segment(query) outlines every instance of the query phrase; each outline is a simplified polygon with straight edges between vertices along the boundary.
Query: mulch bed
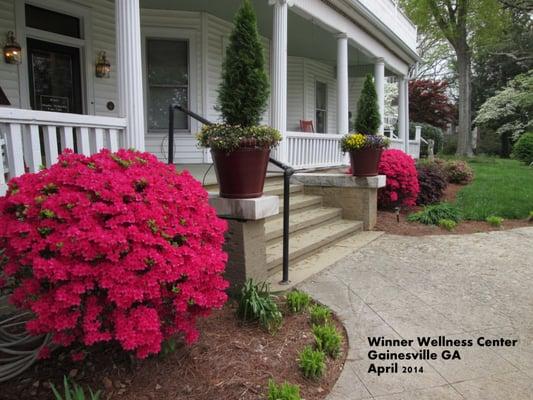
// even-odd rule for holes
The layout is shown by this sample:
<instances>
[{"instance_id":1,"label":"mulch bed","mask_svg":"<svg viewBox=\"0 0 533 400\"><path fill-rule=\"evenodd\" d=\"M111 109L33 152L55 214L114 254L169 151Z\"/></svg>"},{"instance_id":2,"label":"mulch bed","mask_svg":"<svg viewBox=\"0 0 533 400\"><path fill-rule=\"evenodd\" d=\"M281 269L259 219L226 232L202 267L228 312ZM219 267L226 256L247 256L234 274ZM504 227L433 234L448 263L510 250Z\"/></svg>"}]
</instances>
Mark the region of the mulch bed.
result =
<instances>
[{"instance_id":1,"label":"mulch bed","mask_svg":"<svg viewBox=\"0 0 533 400\"><path fill-rule=\"evenodd\" d=\"M344 328L338 320L333 321L344 336L341 356L335 360L328 359L327 371L324 377L318 381L309 381L301 376L296 360L298 352L306 345L314 342L308 314L285 314L282 328L273 336L254 324L244 324L235 318L235 306L229 303L221 310L215 311L211 316L199 321L199 328L202 333L200 340L192 346L179 345L174 353L141 361L135 360L116 350L104 349L93 353L80 363L74 363L67 355L55 352L52 359L40 361L16 379L0 384L0 397L4 400L53 399L49 381L62 388L62 375L70 375L80 385L105 392L100 399L143 400L194 400L266 399L266 390L270 377L279 383L286 381L300 386L302 398L309 400L325 399L342 371L347 352L347 341Z\"/></svg>"},{"instance_id":2,"label":"mulch bed","mask_svg":"<svg viewBox=\"0 0 533 400\"><path fill-rule=\"evenodd\" d=\"M533 226L533 224L525 220L504 220L501 227L494 227L483 221L461 221L453 231L448 231L436 226L410 222L406 219L408 215L414 212L420 211L423 207L414 207L410 209L402 209L400 213L400 222L397 221L397 216L395 212L380 210L378 212L376 230L386 232L390 234L411 236L442 235L467 234L492 231L498 231L530 226ZM464 186L455 184L449 184L444 195L443 201L450 202L455 201L456 195Z\"/></svg>"}]
</instances>

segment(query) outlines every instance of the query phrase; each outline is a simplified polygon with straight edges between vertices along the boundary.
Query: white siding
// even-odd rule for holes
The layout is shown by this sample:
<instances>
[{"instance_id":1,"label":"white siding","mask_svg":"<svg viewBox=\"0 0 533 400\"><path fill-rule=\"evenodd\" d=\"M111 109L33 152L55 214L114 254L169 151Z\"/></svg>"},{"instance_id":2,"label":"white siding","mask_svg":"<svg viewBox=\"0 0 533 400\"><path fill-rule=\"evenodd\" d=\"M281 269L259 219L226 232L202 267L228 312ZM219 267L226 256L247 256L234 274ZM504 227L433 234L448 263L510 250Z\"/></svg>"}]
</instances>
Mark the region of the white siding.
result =
<instances>
[{"instance_id":1,"label":"white siding","mask_svg":"<svg viewBox=\"0 0 533 400\"><path fill-rule=\"evenodd\" d=\"M207 71L206 75L207 87L207 104L206 116L209 121L220 121L220 113L215 110L218 94L218 90L221 80L223 58L225 54L225 47L229 42L229 38L231 30L231 23L228 22L211 15L207 15ZM270 41L263 37L263 43L265 50L265 63L268 76L270 77ZM262 123L266 124L270 124L270 99L269 104L263 117Z\"/></svg>"},{"instance_id":2,"label":"white siding","mask_svg":"<svg viewBox=\"0 0 533 400\"><path fill-rule=\"evenodd\" d=\"M0 62L0 86L4 91L12 105L15 107L19 107L20 102L19 87L19 68L25 68L24 65L16 66L18 65L6 64L2 59ZM8 31L15 31L15 9L14 0L0 0L0 39L3 46Z\"/></svg>"},{"instance_id":3,"label":"white siding","mask_svg":"<svg viewBox=\"0 0 533 400\"><path fill-rule=\"evenodd\" d=\"M191 110L203 115L202 98L202 94L204 89L202 85L202 69L201 13L197 12L188 12L172 10L148 9L141 9L141 21L142 29L153 28L163 29L165 28L177 30L192 31L195 43L196 51L192 56L195 57L196 71L196 79L190 82L190 86L191 100L195 102L191 106ZM203 162L203 150L198 148L195 136L197 132L198 125L192 120L190 133L180 133L176 132L175 139L175 147L174 158L177 163L189 163L194 164ZM166 160L168 156L168 134L165 132L150 132L146 134L145 141L146 151L153 153L162 160Z\"/></svg>"},{"instance_id":4,"label":"white siding","mask_svg":"<svg viewBox=\"0 0 533 400\"><path fill-rule=\"evenodd\" d=\"M305 76L304 59L296 57L288 57L288 72L287 111L287 131L300 131L300 120L304 119L304 107L305 102L304 89Z\"/></svg>"}]
</instances>

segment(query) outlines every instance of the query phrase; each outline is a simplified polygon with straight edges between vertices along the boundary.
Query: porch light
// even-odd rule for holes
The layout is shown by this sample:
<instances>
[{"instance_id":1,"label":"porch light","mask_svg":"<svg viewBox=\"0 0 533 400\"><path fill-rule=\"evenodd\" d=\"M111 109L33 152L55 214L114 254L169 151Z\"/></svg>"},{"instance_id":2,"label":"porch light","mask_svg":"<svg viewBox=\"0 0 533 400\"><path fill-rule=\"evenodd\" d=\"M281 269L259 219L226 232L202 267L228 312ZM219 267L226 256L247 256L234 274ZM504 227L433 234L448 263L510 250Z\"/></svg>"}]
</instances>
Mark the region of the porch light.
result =
<instances>
[{"instance_id":1,"label":"porch light","mask_svg":"<svg viewBox=\"0 0 533 400\"><path fill-rule=\"evenodd\" d=\"M5 62L9 64L20 64L22 61L22 50L20 44L16 41L15 36L13 31L9 31L7 35L7 40L3 50Z\"/></svg>"},{"instance_id":2,"label":"porch light","mask_svg":"<svg viewBox=\"0 0 533 400\"><path fill-rule=\"evenodd\" d=\"M95 71L96 77L101 78L109 78L110 76L111 66L108 60L107 60L105 51L103 51L99 54L95 68Z\"/></svg>"}]
</instances>

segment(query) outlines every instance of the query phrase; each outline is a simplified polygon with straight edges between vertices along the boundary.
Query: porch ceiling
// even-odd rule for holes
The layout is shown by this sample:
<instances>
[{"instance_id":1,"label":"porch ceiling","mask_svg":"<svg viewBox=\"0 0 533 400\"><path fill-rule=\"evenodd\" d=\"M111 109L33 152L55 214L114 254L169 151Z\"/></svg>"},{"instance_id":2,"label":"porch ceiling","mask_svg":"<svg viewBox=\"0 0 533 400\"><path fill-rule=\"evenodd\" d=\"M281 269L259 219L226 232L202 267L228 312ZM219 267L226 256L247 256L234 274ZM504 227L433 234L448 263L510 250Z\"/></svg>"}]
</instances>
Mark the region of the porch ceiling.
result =
<instances>
[{"instance_id":1,"label":"porch ceiling","mask_svg":"<svg viewBox=\"0 0 533 400\"><path fill-rule=\"evenodd\" d=\"M288 24L288 52L289 56L303 57L318 60L331 65L336 65L337 47L335 33L327 31L314 21L306 19L294 12L290 12ZM227 21L231 21L242 0L140 0L141 8L206 12ZM272 9L267 0L252 0L258 16L258 24L260 33L267 38L272 38ZM372 60L355 47L350 46L349 53L349 66L359 66L372 64Z\"/></svg>"}]
</instances>

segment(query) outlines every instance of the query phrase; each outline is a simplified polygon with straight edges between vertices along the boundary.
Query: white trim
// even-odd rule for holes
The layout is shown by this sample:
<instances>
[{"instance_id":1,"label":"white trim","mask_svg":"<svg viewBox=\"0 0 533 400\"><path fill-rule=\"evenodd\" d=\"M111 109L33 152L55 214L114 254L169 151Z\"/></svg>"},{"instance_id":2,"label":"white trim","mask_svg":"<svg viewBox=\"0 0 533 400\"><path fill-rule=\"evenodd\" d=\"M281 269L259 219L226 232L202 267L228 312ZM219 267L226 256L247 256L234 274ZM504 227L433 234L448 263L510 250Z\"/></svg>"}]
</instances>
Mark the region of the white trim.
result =
<instances>
[{"instance_id":1,"label":"white trim","mask_svg":"<svg viewBox=\"0 0 533 400\"><path fill-rule=\"evenodd\" d=\"M209 93L208 70L208 60L209 42L208 38L209 30L209 15L205 12L201 12L201 62L202 84L202 114L207 117L208 113L208 97ZM209 149L203 149L203 163L212 163L212 158Z\"/></svg>"},{"instance_id":2,"label":"white trim","mask_svg":"<svg viewBox=\"0 0 533 400\"><path fill-rule=\"evenodd\" d=\"M121 118L65 113L52 112L12 108L4 107L0 107L0 123L11 123L43 125L66 126L97 128L110 128L110 127L122 129L127 126L126 118Z\"/></svg>"},{"instance_id":3,"label":"white trim","mask_svg":"<svg viewBox=\"0 0 533 400\"><path fill-rule=\"evenodd\" d=\"M189 107L192 112L198 113L197 97L199 88L197 86L197 74L198 70L197 59L198 50L197 41L197 34L196 30L190 29L162 28L146 27L141 27L142 31L141 34L142 42L141 46L142 50L143 78L145 97L146 101L144 102L146 126L146 131L147 135L160 134L165 133L161 130L148 130L148 93L147 66L146 43L147 39L164 39L187 40L189 53L188 57L189 61ZM179 130L175 131L179 134L186 134L191 136L200 129L198 122L190 117L189 131Z\"/></svg>"},{"instance_id":4,"label":"white trim","mask_svg":"<svg viewBox=\"0 0 533 400\"><path fill-rule=\"evenodd\" d=\"M27 37L76 48L80 50L80 65L82 100L82 111L90 115L95 115L94 67L93 63L94 59L92 45L92 12L91 8L64 0L17 0L15 6L15 13L17 37L23 48L23 62L18 66L20 104L22 108L30 109L29 68L27 53ZM26 26L25 9L26 3L44 9L79 18L82 36L81 39L32 28Z\"/></svg>"}]
</instances>

